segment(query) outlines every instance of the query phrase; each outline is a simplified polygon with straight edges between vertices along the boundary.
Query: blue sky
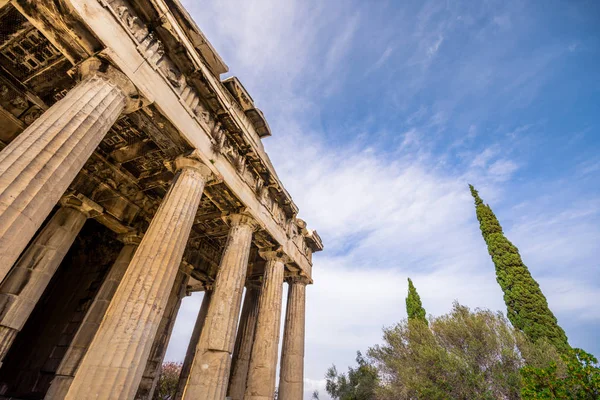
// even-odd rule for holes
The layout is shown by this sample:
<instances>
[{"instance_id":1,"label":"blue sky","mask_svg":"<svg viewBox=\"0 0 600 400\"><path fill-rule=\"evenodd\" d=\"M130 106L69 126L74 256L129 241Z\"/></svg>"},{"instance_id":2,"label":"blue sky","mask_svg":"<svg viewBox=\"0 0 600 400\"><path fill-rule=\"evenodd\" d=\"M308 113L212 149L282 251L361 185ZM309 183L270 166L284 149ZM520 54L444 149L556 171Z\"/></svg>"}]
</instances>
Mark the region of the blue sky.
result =
<instances>
[{"instance_id":1,"label":"blue sky","mask_svg":"<svg viewBox=\"0 0 600 400\"><path fill-rule=\"evenodd\" d=\"M327 250L314 257L314 285L308 289L306 360L306 394L324 387L323 374L333 362L341 371L354 362L355 353L379 342L382 328L405 318L406 277L412 277L429 314L439 315L448 311L454 299L469 306L505 310L492 265L481 237L467 183L473 183L497 214L509 239L515 243L573 344L600 355L596 331L600 329L600 57L600 3L593 1L375 1L259 0L242 2L234 0L182 1L205 34L266 115L274 135L263 141L281 178L301 210L299 215L321 234ZM197 295L185 300L167 357L181 361L201 297Z\"/></svg>"}]
</instances>

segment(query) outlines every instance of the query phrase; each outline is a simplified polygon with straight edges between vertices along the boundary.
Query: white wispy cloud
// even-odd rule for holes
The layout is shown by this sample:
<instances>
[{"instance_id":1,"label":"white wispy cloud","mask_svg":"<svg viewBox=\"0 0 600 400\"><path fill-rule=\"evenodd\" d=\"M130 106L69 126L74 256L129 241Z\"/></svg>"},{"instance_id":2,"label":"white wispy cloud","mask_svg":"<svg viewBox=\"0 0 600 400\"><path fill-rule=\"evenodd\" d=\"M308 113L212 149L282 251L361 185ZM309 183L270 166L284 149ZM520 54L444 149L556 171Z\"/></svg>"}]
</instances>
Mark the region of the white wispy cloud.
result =
<instances>
[{"instance_id":1,"label":"white wispy cloud","mask_svg":"<svg viewBox=\"0 0 600 400\"><path fill-rule=\"evenodd\" d=\"M343 23L342 27L332 40L328 45L328 49L325 58L324 73L327 75L331 75L339 66L342 59L347 53L351 45L352 40L357 30L360 21L359 14L355 13Z\"/></svg>"},{"instance_id":2,"label":"white wispy cloud","mask_svg":"<svg viewBox=\"0 0 600 400\"><path fill-rule=\"evenodd\" d=\"M394 49L392 46L387 46L383 53L381 55L373 65L369 67L365 74L367 75L377 70L383 66L387 61L393 53Z\"/></svg>"},{"instance_id":3,"label":"white wispy cloud","mask_svg":"<svg viewBox=\"0 0 600 400\"><path fill-rule=\"evenodd\" d=\"M441 34L427 49L427 53L430 58L434 56L438 51L444 40L444 38Z\"/></svg>"}]
</instances>

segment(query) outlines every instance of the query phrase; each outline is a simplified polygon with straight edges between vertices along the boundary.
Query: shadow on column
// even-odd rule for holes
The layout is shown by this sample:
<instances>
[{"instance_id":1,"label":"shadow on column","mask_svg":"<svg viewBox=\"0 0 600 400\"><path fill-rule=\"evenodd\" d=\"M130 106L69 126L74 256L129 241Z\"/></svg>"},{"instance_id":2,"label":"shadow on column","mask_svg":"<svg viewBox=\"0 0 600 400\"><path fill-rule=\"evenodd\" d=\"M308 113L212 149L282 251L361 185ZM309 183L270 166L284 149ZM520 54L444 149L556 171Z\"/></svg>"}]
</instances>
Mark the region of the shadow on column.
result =
<instances>
[{"instance_id":1,"label":"shadow on column","mask_svg":"<svg viewBox=\"0 0 600 400\"><path fill-rule=\"evenodd\" d=\"M115 260L122 245L116 238L115 234L94 220L88 220L48 286L23 329L18 335L0 370L0 394L21 399L42 399L48 389L62 358L88 309L108 270Z\"/></svg>"}]
</instances>

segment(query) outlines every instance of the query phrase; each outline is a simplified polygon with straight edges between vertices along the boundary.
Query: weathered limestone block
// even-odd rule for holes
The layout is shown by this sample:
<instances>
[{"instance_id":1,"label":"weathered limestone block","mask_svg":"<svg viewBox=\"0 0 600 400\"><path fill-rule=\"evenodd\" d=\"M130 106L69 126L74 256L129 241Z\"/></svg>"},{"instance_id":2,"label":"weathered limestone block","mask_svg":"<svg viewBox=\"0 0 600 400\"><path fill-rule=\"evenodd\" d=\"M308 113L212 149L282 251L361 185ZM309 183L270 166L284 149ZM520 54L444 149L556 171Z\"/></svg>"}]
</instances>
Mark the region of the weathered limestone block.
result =
<instances>
[{"instance_id":1,"label":"weathered limestone block","mask_svg":"<svg viewBox=\"0 0 600 400\"><path fill-rule=\"evenodd\" d=\"M177 274L206 181L210 174L208 168L195 159L181 158L175 162L178 172L170 189L153 219L116 292L97 333L81 363L65 399L71 400L98 399L133 399L138 388L171 291Z\"/></svg>"},{"instance_id":2,"label":"weathered limestone block","mask_svg":"<svg viewBox=\"0 0 600 400\"><path fill-rule=\"evenodd\" d=\"M307 278L298 276L290 279L289 283L286 315L283 342L282 351L280 377L278 392L278 398L282 400L303 400L304 374L304 355L305 333L305 297L306 285L309 283Z\"/></svg>"},{"instance_id":3,"label":"weathered limestone block","mask_svg":"<svg viewBox=\"0 0 600 400\"><path fill-rule=\"evenodd\" d=\"M131 232L120 237L124 244L117 258L104 280L100 288L61 362L57 370L56 375L46 395L44 400L61 400L65 398L76 372L96 333L121 280L125 273L140 243L142 236L135 232Z\"/></svg>"},{"instance_id":4,"label":"weathered limestone block","mask_svg":"<svg viewBox=\"0 0 600 400\"><path fill-rule=\"evenodd\" d=\"M4 358L16 335L23 327L53 276L87 219L102 212L102 208L84 197L67 196L62 202L62 206L49 221L17 262L0 287L0 344L0 362Z\"/></svg>"},{"instance_id":5,"label":"weathered limestone block","mask_svg":"<svg viewBox=\"0 0 600 400\"><path fill-rule=\"evenodd\" d=\"M97 69L101 63L98 59L91 59L80 66L84 79L64 97L49 109L5 148L0 153L0 281L2 281L30 240L113 124L128 105L128 98L136 93L135 88L123 75L112 68L101 74Z\"/></svg>"},{"instance_id":6,"label":"weathered limestone block","mask_svg":"<svg viewBox=\"0 0 600 400\"><path fill-rule=\"evenodd\" d=\"M267 260L264 273L262 290L260 295L257 321L249 368L244 400L273 399L275 390L277 361L279 341L283 285L285 264L285 255L279 252L273 251L260 254Z\"/></svg>"},{"instance_id":7,"label":"weathered limestone block","mask_svg":"<svg viewBox=\"0 0 600 400\"><path fill-rule=\"evenodd\" d=\"M232 365L228 391L228 396L233 400L242 400L244 397L252 348L254 342L256 325L261 288L259 282L249 282L246 286L246 292L243 306L232 359Z\"/></svg>"},{"instance_id":8,"label":"weathered limestone block","mask_svg":"<svg viewBox=\"0 0 600 400\"><path fill-rule=\"evenodd\" d=\"M186 353L179 378L177 391L174 399L178 400L182 399L186 383L189 376L197 345L205 322L212 296L212 288L205 290L202 302L194 327Z\"/></svg>"},{"instance_id":9,"label":"weathered limestone block","mask_svg":"<svg viewBox=\"0 0 600 400\"><path fill-rule=\"evenodd\" d=\"M174 285L169 296L168 303L159 326L158 333L154 341L141 382L135 397L136 400L151 400L157 385L163 361L181 303L182 298L186 295L187 284L190 276L180 270L177 275Z\"/></svg>"},{"instance_id":10,"label":"weathered limestone block","mask_svg":"<svg viewBox=\"0 0 600 400\"><path fill-rule=\"evenodd\" d=\"M206 319L183 396L186 400L205 399L223 400L226 394L237 325L251 244L255 223L249 216L238 214L230 217L231 226L217 275L211 301Z\"/></svg>"}]
</instances>

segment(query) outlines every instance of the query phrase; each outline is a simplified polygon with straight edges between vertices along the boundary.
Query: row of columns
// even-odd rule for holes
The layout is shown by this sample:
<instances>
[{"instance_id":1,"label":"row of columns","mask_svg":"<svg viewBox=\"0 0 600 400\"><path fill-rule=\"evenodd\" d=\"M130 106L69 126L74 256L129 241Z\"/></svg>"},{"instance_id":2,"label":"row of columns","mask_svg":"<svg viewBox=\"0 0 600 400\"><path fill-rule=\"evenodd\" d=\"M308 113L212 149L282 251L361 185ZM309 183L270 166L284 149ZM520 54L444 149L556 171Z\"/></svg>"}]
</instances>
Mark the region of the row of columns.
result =
<instances>
[{"instance_id":1,"label":"row of columns","mask_svg":"<svg viewBox=\"0 0 600 400\"><path fill-rule=\"evenodd\" d=\"M266 270L262 286L254 281L247 282L244 300L228 377L221 371L213 376L216 380L204 386L208 388L226 390L226 398L232 400L255 399L270 399L274 397L282 301L283 259L271 259L270 274ZM298 400L303 398L305 291L308 280L300 275L287 279L289 284L278 392L278 399ZM213 300L213 291L209 288L205 293L192 334L182 369L174 399L179 400L187 398L225 398L202 391L193 393L186 388L190 381L193 366L206 359L195 359L197 352L204 349L199 345L209 308ZM200 368L210 369L210 364L201 364ZM204 375L211 376L210 370Z\"/></svg>"},{"instance_id":2,"label":"row of columns","mask_svg":"<svg viewBox=\"0 0 600 400\"><path fill-rule=\"evenodd\" d=\"M119 115L133 109L139 101L135 87L121 74L95 58L81 65L82 81L0 153L0 344L0 363L29 316L86 220L101 213L102 209L86 198L70 196L61 201L61 206L32 242L33 236ZM134 399L152 392L157 369L163 356L187 277L179 268L206 182L210 177L210 169L193 157L181 157L175 161L176 175L169 190L145 234L132 233L121 237L124 246L99 291L61 363L45 399ZM274 395L285 258L282 253L274 251L260 254L267 260L262 285L248 288L239 331L237 327L253 233L258 225L249 215L236 214L229 217L230 230L213 288L206 293L187 354L177 395L181 399L223 399L226 395L234 399L272 399ZM279 399L298 400L302 398L304 335L304 278L290 282L279 390Z\"/></svg>"}]
</instances>

